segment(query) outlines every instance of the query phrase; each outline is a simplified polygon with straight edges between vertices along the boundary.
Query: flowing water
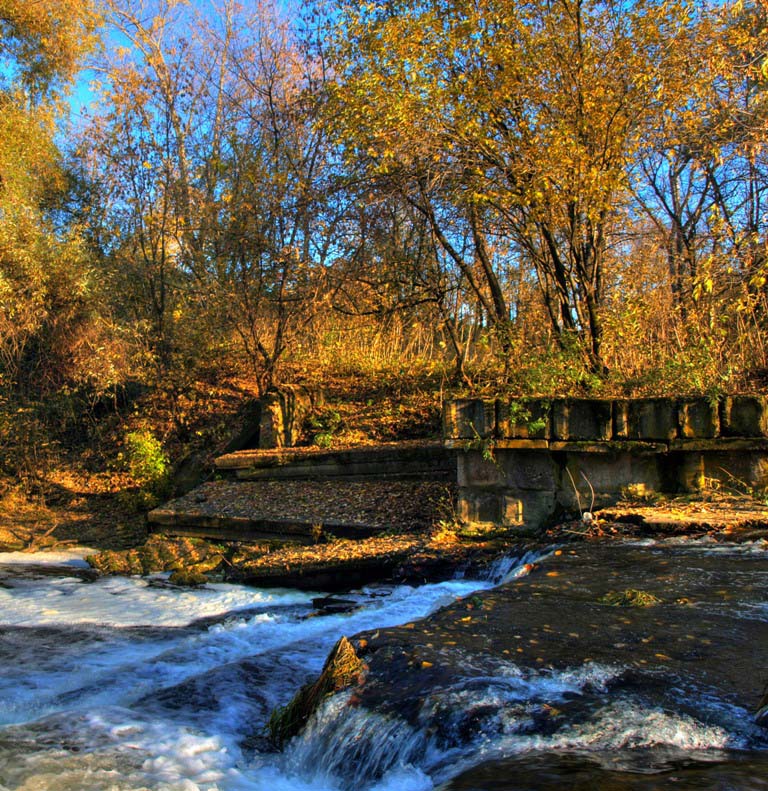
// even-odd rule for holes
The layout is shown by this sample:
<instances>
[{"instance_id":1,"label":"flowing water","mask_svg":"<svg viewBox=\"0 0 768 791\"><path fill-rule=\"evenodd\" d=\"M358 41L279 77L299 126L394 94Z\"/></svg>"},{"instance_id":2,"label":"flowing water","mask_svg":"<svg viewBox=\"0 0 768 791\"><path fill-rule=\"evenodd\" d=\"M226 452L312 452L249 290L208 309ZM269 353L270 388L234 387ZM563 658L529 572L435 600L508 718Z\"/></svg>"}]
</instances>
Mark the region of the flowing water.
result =
<instances>
[{"instance_id":1,"label":"flowing water","mask_svg":"<svg viewBox=\"0 0 768 791\"><path fill-rule=\"evenodd\" d=\"M494 580L459 579L417 587L373 586L350 595L360 606L347 614L315 615L311 604L316 593L215 584L191 591L170 587L164 578L91 578L80 554L0 555L0 790L145 789L170 791L267 789L274 791L361 789L420 791L439 787L453 791L570 788L699 788L768 789L763 732L753 724L749 713L714 698L701 700L707 716L696 716L691 706L648 707L640 690L610 691L622 668L598 662L563 671L524 672L511 661L498 661L492 673L474 674L470 666L462 683L445 689L424 689L424 728L413 727L393 716L346 708L347 692L330 699L308 729L280 754L269 750L263 728L273 707L287 702L302 683L317 675L337 637L414 621L461 597L525 573L530 555L496 567ZM745 602L745 618L768 619L766 601ZM553 729L540 714L543 709L562 711L567 723ZM441 713L450 734L438 733L426 722Z\"/></svg>"}]
</instances>

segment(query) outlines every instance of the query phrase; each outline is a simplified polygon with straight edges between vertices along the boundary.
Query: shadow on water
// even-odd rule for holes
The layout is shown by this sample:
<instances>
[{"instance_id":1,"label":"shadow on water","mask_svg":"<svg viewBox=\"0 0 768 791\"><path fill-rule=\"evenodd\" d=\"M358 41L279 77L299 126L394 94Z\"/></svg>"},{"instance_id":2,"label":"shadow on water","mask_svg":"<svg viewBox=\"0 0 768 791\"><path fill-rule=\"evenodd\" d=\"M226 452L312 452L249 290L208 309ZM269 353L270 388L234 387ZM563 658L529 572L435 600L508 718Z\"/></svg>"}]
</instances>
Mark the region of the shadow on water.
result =
<instances>
[{"instance_id":1,"label":"shadow on water","mask_svg":"<svg viewBox=\"0 0 768 791\"><path fill-rule=\"evenodd\" d=\"M721 751L699 755L666 749L603 754L567 753L545 753L484 763L467 771L439 787L439 791L556 791L655 791L663 789L681 789L687 791L762 791L768 788L768 755L751 752Z\"/></svg>"}]
</instances>

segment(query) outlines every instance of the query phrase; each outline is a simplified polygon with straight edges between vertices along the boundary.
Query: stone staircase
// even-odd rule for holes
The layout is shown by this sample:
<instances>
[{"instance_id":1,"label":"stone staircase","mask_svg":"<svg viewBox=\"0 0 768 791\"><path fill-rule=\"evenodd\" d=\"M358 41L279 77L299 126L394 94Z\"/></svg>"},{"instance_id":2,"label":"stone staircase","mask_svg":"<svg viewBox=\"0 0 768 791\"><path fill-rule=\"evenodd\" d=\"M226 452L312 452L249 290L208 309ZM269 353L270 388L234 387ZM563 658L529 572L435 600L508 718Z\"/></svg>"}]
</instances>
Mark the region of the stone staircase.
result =
<instances>
[{"instance_id":1,"label":"stone staircase","mask_svg":"<svg viewBox=\"0 0 768 791\"><path fill-rule=\"evenodd\" d=\"M433 523L450 511L456 475L455 451L446 449L441 442L404 442L376 446L328 450L313 448L246 449L223 455L214 461L219 480L208 482L150 512L148 522L150 532L225 540L310 544L327 537L364 539L391 529L414 530Z\"/></svg>"},{"instance_id":2,"label":"stone staircase","mask_svg":"<svg viewBox=\"0 0 768 791\"><path fill-rule=\"evenodd\" d=\"M215 467L219 473L242 480L321 480L328 479L359 480L381 479L396 480L421 479L455 481L456 471L455 452L445 448L442 442L402 442L337 450L287 448L268 450L244 450L224 455L215 460Z\"/></svg>"}]
</instances>

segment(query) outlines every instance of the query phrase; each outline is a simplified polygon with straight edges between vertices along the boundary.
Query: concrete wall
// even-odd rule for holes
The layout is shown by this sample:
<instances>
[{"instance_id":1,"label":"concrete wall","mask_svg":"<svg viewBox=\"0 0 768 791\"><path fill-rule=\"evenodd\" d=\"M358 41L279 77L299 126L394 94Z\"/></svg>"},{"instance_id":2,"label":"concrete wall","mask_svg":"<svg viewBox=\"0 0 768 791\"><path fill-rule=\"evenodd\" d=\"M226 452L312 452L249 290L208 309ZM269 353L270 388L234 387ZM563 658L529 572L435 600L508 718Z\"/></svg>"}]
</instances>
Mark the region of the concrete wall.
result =
<instances>
[{"instance_id":1,"label":"concrete wall","mask_svg":"<svg viewBox=\"0 0 768 791\"><path fill-rule=\"evenodd\" d=\"M243 408L240 428L224 449L225 454L252 448L269 449L295 446L300 436L303 422L308 412L312 407L324 403L324 398L322 392L298 386L285 385L279 388L272 388L262 398L249 401Z\"/></svg>"},{"instance_id":2,"label":"concrete wall","mask_svg":"<svg viewBox=\"0 0 768 791\"><path fill-rule=\"evenodd\" d=\"M768 489L768 399L762 396L734 396L717 400L663 398L622 400L578 399L456 400L444 404L444 445L458 451L459 515L469 522L490 522L533 529L568 512L573 513L616 502L628 486L647 492L679 493L699 490L716 484Z\"/></svg>"}]
</instances>

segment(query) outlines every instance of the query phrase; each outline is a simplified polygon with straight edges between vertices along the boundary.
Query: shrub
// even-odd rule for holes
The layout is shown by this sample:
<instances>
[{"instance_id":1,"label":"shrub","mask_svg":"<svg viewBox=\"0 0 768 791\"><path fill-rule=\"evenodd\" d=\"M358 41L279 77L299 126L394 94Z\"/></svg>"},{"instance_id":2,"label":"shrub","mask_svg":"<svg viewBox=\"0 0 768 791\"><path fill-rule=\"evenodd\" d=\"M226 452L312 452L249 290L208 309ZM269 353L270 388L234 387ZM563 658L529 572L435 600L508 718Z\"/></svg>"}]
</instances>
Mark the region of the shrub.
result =
<instances>
[{"instance_id":1,"label":"shrub","mask_svg":"<svg viewBox=\"0 0 768 791\"><path fill-rule=\"evenodd\" d=\"M163 448L162 444L150 430L136 430L125 434L125 454L121 454L127 470L139 486L139 505L145 507L151 507L156 504L158 498L163 496L167 491L169 483L170 469L169 459Z\"/></svg>"}]
</instances>

